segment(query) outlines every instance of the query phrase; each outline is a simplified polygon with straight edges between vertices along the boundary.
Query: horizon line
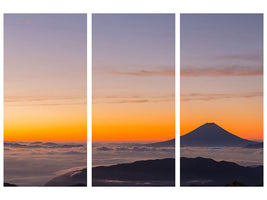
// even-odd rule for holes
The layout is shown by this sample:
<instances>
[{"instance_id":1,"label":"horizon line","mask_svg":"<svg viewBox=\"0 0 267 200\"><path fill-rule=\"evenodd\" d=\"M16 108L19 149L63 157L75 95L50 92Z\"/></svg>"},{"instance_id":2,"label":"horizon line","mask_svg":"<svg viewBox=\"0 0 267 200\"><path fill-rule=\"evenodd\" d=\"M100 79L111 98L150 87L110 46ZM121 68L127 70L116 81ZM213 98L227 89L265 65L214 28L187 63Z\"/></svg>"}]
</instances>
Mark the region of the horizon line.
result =
<instances>
[{"instance_id":1,"label":"horizon line","mask_svg":"<svg viewBox=\"0 0 267 200\"><path fill-rule=\"evenodd\" d=\"M81 141L86 142L88 141L86 140L2 140L5 142L44 142L48 141L52 142L50 141L57 142L65 142L78 141L76 142L80 141L83 142Z\"/></svg>"},{"instance_id":2,"label":"horizon line","mask_svg":"<svg viewBox=\"0 0 267 200\"><path fill-rule=\"evenodd\" d=\"M92 139L92 142L97 142L104 141L102 142L107 141L137 141L135 142L140 141L163 141L175 139L175 137L167 139Z\"/></svg>"}]
</instances>

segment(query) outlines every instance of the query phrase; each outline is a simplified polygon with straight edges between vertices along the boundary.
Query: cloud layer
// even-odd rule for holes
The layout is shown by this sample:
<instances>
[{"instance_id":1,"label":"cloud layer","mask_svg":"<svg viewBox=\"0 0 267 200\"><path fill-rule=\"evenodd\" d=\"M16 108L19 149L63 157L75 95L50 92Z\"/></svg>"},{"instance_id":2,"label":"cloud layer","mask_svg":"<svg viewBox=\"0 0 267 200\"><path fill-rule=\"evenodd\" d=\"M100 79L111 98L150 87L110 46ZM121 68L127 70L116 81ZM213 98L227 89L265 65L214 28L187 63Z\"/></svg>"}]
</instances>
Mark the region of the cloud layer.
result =
<instances>
[{"instance_id":1,"label":"cloud layer","mask_svg":"<svg viewBox=\"0 0 267 200\"><path fill-rule=\"evenodd\" d=\"M5 96L4 102L13 105L17 105L21 106L24 105L28 105L35 106L33 105L50 106L67 105L82 104L86 104L86 95L85 97L79 96L81 97L75 96L72 97L68 96L50 96L52 97L44 96Z\"/></svg>"},{"instance_id":2,"label":"cloud layer","mask_svg":"<svg viewBox=\"0 0 267 200\"><path fill-rule=\"evenodd\" d=\"M160 70L156 71L150 70L138 70L140 71L130 72L124 72L114 71L110 71L109 74L123 75L134 76L146 77L149 76L167 76L174 77L175 75L175 70Z\"/></svg>"},{"instance_id":3,"label":"cloud layer","mask_svg":"<svg viewBox=\"0 0 267 200\"><path fill-rule=\"evenodd\" d=\"M192 158L196 157L200 157L211 158L218 161L222 161L222 160L234 162L243 166L263 165L263 150L262 148L256 149L251 149L239 147L181 147L180 150L180 156L183 157L190 157Z\"/></svg>"},{"instance_id":4,"label":"cloud layer","mask_svg":"<svg viewBox=\"0 0 267 200\"><path fill-rule=\"evenodd\" d=\"M170 147L171 148L155 147L140 146L124 147L125 146L121 147L110 147L102 146L100 147L94 148L94 150L99 151L114 151L121 152L123 151L138 152L151 151L149 152L156 151L170 151L170 152L174 150L174 148Z\"/></svg>"},{"instance_id":5,"label":"cloud layer","mask_svg":"<svg viewBox=\"0 0 267 200\"><path fill-rule=\"evenodd\" d=\"M93 103L109 103L114 104L133 103L156 103L163 102L174 101L175 94L171 94L170 95L152 96L141 96L136 95L124 96L119 95L119 96L112 95L102 96L93 96Z\"/></svg>"},{"instance_id":6,"label":"cloud layer","mask_svg":"<svg viewBox=\"0 0 267 200\"><path fill-rule=\"evenodd\" d=\"M71 148L80 147L84 147L84 145L80 144L61 144L50 142L37 142L27 143L9 142L4 142L4 146L6 147L17 148L44 148L48 149L53 148Z\"/></svg>"},{"instance_id":7,"label":"cloud layer","mask_svg":"<svg viewBox=\"0 0 267 200\"><path fill-rule=\"evenodd\" d=\"M246 66L231 65L233 66L225 67L199 67L187 66L182 68L180 74L184 77L214 77L233 76L258 76L263 75L263 68L262 66L244 67Z\"/></svg>"},{"instance_id":8,"label":"cloud layer","mask_svg":"<svg viewBox=\"0 0 267 200\"><path fill-rule=\"evenodd\" d=\"M72 168L82 167L86 167L87 151L86 144L73 142L74 143L50 142L4 142L4 181L12 184L34 186L44 185L45 183L59 174L63 171L66 171Z\"/></svg>"},{"instance_id":9,"label":"cloud layer","mask_svg":"<svg viewBox=\"0 0 267 200\"><path fill-rule=\"evenodd\" d=\"M122 143L124 142L116 143L108 143L94 142L93 145L93 166L109 165L132 162L139 160L155 159L166 158L174 158L175 156L175 148L173 147L149 147L141 143Z\"/></svg>"},{"instance_id":10,"label":"cloud layer","mask_svg":"<svg viewBox=\"0 0 267 200\"><path fill-rule=\"evenodd\" d=\"M181 94L181 101L207 101L221 99L238 98L242 98L246 99L250 98L261 97L263 96L263 93L261 92L254 92L256 93L238 94L211 94L195 93L185 94Z\"/></svg>"}]
</instances>

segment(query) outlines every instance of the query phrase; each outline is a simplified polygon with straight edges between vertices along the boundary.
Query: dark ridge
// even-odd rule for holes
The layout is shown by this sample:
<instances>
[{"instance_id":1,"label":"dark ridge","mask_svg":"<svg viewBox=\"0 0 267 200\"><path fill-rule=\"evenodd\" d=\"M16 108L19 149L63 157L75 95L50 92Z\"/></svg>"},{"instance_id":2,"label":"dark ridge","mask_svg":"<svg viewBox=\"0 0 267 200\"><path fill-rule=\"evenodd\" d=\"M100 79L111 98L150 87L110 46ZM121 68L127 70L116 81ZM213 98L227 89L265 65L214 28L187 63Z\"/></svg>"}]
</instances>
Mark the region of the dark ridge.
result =
<instances>
[{"instance_id":1,"label":"dark ridge","mask_svg":"<svg viewBox=\"0 0 267 200\"><path fill-rule=\"evenodd\" d=\"M86 187L87 185L88 184L80 183L79 184L71 185L72 186L82 186Z\"/></svg>"},{"instance_id":2,"label":"dark ridge","mask_svg":"<svg viewBox=\"0 0 267 200\"><path fill-rule=\"evenodd\" d=\"M167 159L146 160L142 161L138 161L131 163L121 164L109 166L104 166L96 167L92 168L93 186L141 186L139 185L146 186L175 186L175 159L171 158L165 158Z\"/></svg>"},{"instance_id":3,"label":"dark ridge","mask_svg":"<svg viewBox=\"0 0 267 200\"><path fill-rule=\"evenodd\" d=\"M222 161L218 162L211 159L199 157L195 158L189 158L181 157L180 168L180 174L181 174L180 178L181 186L192 186L190 185L199 186L224 186L235 181L243 184L249 186L258 186L263 185L263 166L253 167L244 167L232 162Z\"/></svg>"},{"instance_id":4,"label":"dark ridge","mask_svg":"<svg viewBox=\"0 0 267 200\"><path fill-rule=\"evenodd\" d=\"M232 181L234 182L224 185L227 186L248 186L244 184L237 181Z\"/></svg>"},{"instance_id":5,"label":"dark ridge","mask_svg":"<svg viewBox=\"0 0 267 200\"><path fill-rule=\"evenodd\" d=\"M14 187L18 185L8 183L4 183L4 186L7 187Z\"/></svg>"},{"instance_id":6,"label":"dark ridge","mask_svg":"<svg viewBox=\"0 0 267 200\"><path fill-rule=\"evenodd\" d=\"M214 123L207 123L203 125L194 130L187 134L180 137L180 142L181 146L214 146L219 147L223 146L242 147L249 145L258 144L257 142L252 141L241 138L225 130L216 124Z\"/></svg>"}]
</instances>

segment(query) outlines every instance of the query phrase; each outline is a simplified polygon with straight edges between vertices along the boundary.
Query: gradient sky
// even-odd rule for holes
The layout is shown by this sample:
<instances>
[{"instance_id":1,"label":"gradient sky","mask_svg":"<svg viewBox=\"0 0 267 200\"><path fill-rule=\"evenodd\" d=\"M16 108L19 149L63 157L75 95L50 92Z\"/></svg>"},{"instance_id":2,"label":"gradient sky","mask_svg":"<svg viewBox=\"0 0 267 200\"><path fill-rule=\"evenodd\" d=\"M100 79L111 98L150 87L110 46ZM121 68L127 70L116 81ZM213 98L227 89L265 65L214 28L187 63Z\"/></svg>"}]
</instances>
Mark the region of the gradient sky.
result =
<instances>
[{"instance_id":1,"label":"gradient sky","mask_svg":"<svg viewBox=\"0 0 267 200\"><path fill-rule=\"evenodd\" d=\"M174 103L175 71L175 14L93 14L92 28L93 34L93 109L93 131L92 136L93 140L153 140L170 139L175 137L175 123L174 119L175 111Z\"/></svg>"},{"instance_id":2,"label":"gradient sky","mask_svg":"<svg viewBox=\"0 0 267 200\"><path fill-rule=\"evenodd\" d=\"M87 29L86 14L5 14L4 17L4 140L86 140L86 115L87 111L86 106L86 65Z\"/></svg>"},{"instance_id":3,"label":"gradient sky","mask_svg":"<svg viewBox=\"0 0 267 200\"><path fill-rule=\"evenodd\" d=\"M181 127L181 135L186 134L201 125L208 122L214 122L228 131L243 138L261 140L263 139L263 15L259 14L182 14L180 19L181 21L181 42L180 46L181 58Z\"/></svg>"}]
</instances>

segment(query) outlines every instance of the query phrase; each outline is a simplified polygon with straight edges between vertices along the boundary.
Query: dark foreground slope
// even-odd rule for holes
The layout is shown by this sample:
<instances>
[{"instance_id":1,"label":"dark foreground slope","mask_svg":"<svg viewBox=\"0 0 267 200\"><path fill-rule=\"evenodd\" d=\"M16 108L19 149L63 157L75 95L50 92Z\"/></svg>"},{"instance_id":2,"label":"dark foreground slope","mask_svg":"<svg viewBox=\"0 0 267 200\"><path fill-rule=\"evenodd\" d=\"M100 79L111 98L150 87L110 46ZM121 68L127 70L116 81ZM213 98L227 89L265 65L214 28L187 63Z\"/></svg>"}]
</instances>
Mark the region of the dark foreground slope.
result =
<instances>
[{"instance_id":1,"label":"dark foreground slope","mask_svg":"<svg viewBox=\"0 0 267 200\"><path fill-rule=\"evenodd\" d=\"M4 186L7 187L16 187L17 185L4 182Z\"/></svg>"},{"instance_id":2,"label":"dark foreground slope","mask_svg":"<svg viewBox=\"0 0 267 200\"><path fill-rule=\"evenodd\" d=\"M228 162L224 161L218 162L211 159L203 158L199 157L195 158L189 158L181 157L180 166L181 164L180 172L181 176L180 177L181 186L225 186L230 184L234 182L237 182L244 185L251 186L258 186L263 185L263 166L253 167L244 167L232 162Z\"/></svg>"},{"instance_id":3,"label":"dark foreground slope","mask_svg":"<svg viewBox=\"0 0 267 200\"><path fill-rule=\"evenodd\" d=\"M92 168L93 186L175 186L175 160L172 158L165 158L167 159L148 160L142 161L138 161L131 163L121 164L109 166L104 166L96 167Z\"/></svg>"},{"instance_id":4,"label":"dark foreground slope","mask_svg":"<svg viewBox=\"0 0 267 200\"><path fill-rule=\"evenodd\" d=\"M206 146L213 147L211 146L219 147L223 146L240 147L244 147L248 145L252 145L257 144L259 143L241 138L225 130L216 124L214 123L207 123L203 125L194 130L187 134L180 137L180 142L181 146Z\"/></svg>"},{"instance_id":5,"label":"dark foreground slope","mask_svg":"<svg viewBox=\"0 0 267 200\"><path fill-rule=\"evenodd\" d=\"M81 170L76 170L62 175L54 178L50 180L50 181L45 184L45 186L86 186L87 184L87 168L85 168Z\"/></svg>"}]
</instances>

